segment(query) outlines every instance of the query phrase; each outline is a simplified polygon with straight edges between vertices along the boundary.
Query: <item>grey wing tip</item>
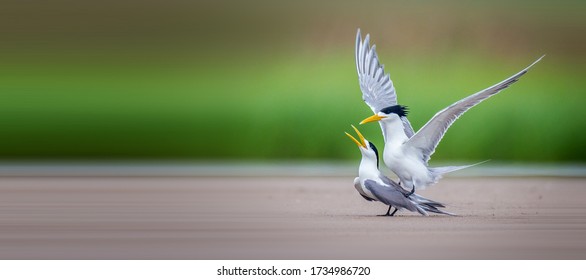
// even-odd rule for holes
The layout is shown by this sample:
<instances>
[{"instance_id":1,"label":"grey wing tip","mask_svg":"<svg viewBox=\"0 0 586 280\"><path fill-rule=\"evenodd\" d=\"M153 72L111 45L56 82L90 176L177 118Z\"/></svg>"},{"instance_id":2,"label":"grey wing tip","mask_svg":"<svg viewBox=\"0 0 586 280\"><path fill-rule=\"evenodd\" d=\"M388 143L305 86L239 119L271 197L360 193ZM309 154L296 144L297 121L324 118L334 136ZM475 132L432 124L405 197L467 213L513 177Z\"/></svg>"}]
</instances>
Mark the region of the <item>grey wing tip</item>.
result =
<instances>
[{"instance_id":1,"label":"grey wing tip","mask_svg":"<svg viewBox=\"0 0 586 280\"><path fill-rule=\"evenodd\" d=\"M495 93L504 89L508 87L519 80L521 76L525 75L529 70L529 69L541 60L545 55L546 54L544 54L528 66L512 77L506 82L500 85Z\"/></svg>"},{"instance_id":2,"label":"grey wing tip","mask_svg":"<svg viewBox=\"0 0 586 280\"><path fill-rule=\"evenodd\" d=\"M505 88L512 84L513 83L519 80L521 76L525 75L529 70L529 69L541 60L545 55L546 54L544 54L528 66L512 77L511 77L509 82L504 85L506 85Z\"/></svg>"},{"instance_id":3,"label":"grey wing tip","mask_svg":"<svg viewBox=\"0 0 586 280\"><path fill-rule=\"evenodd\" d=\"M498 92L507 88L518 81L520 76L521 76L528 72L529 71L525 70L519 73L517 78L512 79L507 82L502 84L500 87L496 88L497 92L496 90L495 94Z\"/></svg>"},{"instance_id":4,"label":"grey wing tip","mask_svg":"<svg viewBox=\"0 0 586 280\"><path fill-rule=\"evenodd\" d=\"M457 216L459 215L449 212L438 209L435 207L427 205L421 205L424 210L432 213L441 214L451 216Z\"/></svg>"},{"instance_id":5,"label":"grey wing tip","mask_svg":"<svg viewBox=\"0 0 586 280\"><path fill-rule=\"evenodd\" d=\"M442 214L453 217L461 217L461 215L445 211L441 211L443 212L438 214Z\"/></svg>"},{"instance_id":6,"label":"grey wing tip","mask_svg":"<svg viewBox=\"0 0 586 280\"><path fill-rule=\"evenodd\" d=\"M542 58L545 57L546 54L544 54L535 61L527 67L525 68L525 72L526 71L534 65L540 61L541 61Z\"/></svg>"},{"instance_id":7,"label":"grey wing tip","mask_svg":"<svg viewBox=\"0 0 586 280\"><path fill-rule=\"evenodd\" d=\"M529 70L532 67L542 59L545 55L546 54L544 54L524 69L512 77L511 77L509 81L505 83L500 87L499 91L506 88L519 80L521 76L525 75Z\"/></svg>"}]
</instances>

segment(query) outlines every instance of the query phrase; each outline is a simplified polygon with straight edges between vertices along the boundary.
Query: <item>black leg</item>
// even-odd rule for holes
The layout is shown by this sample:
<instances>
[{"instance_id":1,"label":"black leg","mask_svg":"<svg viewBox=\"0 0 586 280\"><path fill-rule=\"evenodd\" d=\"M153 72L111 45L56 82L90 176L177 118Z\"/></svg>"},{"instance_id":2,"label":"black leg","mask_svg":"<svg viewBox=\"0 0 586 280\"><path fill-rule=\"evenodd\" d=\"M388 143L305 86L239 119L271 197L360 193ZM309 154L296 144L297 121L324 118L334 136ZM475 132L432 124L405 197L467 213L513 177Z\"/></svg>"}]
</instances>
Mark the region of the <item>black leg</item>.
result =
<instances>
[{"instance_id":1,"label":"black leg","mask_svg":"<svg viewBox=\"0 0 586 280\"><path fill-rule=\"evenodd\" d=\"M404 195L407 199L408 198L413 194L414 194L415 190L415 185L413 185L412 190L408 193Z\"/></svg>"},{"instance_id":2,"label":"black leg","mask_svg":"<svg viewBox=\"0 0 586 280\"><path fill-rule=\"evenodd\" d=\"M391 216L395 216L394 215L398 210L398 208L394 208L396 209L392 212L393 213L389 215Z\"/></svg>"},{"instance_id":3,"label":"black leg","mask_svg":"<svg viewBox=\"0 0 586 280\"><path fill-rule=\"evenodd\" d=\"M415 191L415 186L413 185L412 189L408 195L406 196L408 197L412 195Z\"/></svg>"},{"instance_id":4,"label":"black leg","mask_svg":"<svg viewBox=\"0 0 586 280\"><path fill-rule=\"evenodd\" d=\"M390 204L389 207L386 213L387 214L381 215L377 215L380 216L392 216L390 213L390 211L392 207ZM396 210L395 211L396 213ZM394 212L393 213L394 215Z\"/></svg>"}]
</instances>

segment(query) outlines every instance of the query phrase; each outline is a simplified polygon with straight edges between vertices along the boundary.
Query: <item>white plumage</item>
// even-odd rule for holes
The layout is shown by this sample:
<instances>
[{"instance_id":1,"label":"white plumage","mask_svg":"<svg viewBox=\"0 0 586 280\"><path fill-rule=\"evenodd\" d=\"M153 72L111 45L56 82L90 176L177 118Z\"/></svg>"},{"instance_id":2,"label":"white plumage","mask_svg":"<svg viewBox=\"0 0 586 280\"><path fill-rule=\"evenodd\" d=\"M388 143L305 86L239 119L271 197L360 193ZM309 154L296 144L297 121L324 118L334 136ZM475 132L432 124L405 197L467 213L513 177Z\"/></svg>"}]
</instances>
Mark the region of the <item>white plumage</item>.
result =
<instances>
[{"instance_id":1,"label":"white plumage","mask_svg":"<svg viewBox=\"0 0 586 280\"><path fill-rule=\"evenodd\" d=\"M428 161L449 127L463 114L469 109L506 88L515 82L540 60L543 56L518 73L492 86L460 100L440 111L415 134L406 116L406 108L397 103L397 97L394 86L388 73L384 73L384 67L380 63L374 46L369 45L370 37L367 33L364 42L358 29L356 40L356 47L355 54L358 77L363 99L375 114L361 122L361 124L373 121L379 121L385 141L383 159L386 166L397 175L403 185L414 191L416 187L420 189L437 182L443 174L471 166L453 166L432 168L428 167Z\"/></svg>"},{"instance_id":2,"label":"white plumage","mask_svg":"<svg viewBox=\"0 0 586 280\"><path fill-rule=\"evenodd\" d=\"M450 215L454 215L438 209L446 206L438 202L427 199L417 194L410 194L410 192L404 189L391 179L381 174L378 168L378 152L374 144L367 141L357 129L353 127L358 135L360 140L356 139L348 133L345 133L357 144L362 156L359 168L359 176L355 178L354 185L359 194L365 199L369 201L378 201L389 206L385 216L393 216L397 210L404 209L427 216L429 212ZM390 215L390 209L395 206L395 211Z\"/></svg>"}]
</instances>

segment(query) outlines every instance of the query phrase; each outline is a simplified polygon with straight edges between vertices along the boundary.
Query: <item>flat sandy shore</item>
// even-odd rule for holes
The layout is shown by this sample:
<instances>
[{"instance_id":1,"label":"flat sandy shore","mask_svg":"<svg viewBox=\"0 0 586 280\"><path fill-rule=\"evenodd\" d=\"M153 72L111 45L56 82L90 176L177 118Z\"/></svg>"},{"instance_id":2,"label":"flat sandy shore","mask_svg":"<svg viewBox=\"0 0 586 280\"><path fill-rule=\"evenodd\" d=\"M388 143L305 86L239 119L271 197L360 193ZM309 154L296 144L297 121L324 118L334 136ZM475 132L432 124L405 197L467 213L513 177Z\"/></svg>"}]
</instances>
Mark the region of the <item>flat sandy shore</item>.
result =
<instances>
[{"instance_id":1,"label":"flat sandy shore","mask_svg":"<svg viewBox=\"0 0 586 280\"><path fill-rule=\"evenodd\" d=\"M447 210L461 215L457 217L437 216L424 217L408 212L399 212L397 217L378 217L386 211L385 205L365 201L354 190L351 177L41 177L5 177L0 179L0 259L586 259L586 178L447 178L420 194L447 204Z\"/></svg>"}]
</instances>

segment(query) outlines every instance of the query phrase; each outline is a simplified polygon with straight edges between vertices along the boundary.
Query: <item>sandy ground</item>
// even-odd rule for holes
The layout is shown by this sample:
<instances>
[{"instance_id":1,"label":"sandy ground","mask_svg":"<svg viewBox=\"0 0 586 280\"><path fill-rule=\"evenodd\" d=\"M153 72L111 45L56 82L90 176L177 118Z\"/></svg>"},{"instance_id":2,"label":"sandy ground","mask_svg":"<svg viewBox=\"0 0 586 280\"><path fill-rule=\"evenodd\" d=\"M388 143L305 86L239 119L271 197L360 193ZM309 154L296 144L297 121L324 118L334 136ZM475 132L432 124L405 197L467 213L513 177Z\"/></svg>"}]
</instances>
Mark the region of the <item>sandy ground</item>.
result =
<instances>
[{"instance_id":1,"label":"sandy ground","mask_svg":"<svg viewBox=\"0 0 586 280\"><path fill-rule=\"evenodd\" d=\"M447 204L447 210L457 213L459 217L437 216L424 217L401 211L397 217L378 217L387 210L383 204L366 202L354 191L351 177L233 177L229 178L207 177L5 177L0 179L0 259L586 259L586 178L447 178L420 194Z\"/></svg>"}]
</instances>

